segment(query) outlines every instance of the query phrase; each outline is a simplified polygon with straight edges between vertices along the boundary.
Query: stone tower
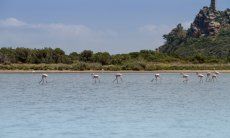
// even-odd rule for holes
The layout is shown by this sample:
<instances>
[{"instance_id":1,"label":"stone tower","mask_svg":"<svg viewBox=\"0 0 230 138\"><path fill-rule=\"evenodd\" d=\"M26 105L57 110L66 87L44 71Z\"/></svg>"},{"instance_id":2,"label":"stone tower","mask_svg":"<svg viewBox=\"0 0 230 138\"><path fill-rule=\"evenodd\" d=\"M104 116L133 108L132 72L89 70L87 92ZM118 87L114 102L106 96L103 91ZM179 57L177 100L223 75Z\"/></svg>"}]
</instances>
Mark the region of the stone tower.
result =
<instances>
[{"instance_id":1,"label":"stone tower","mask_svg":"<svg viewBox=\"0 0 230 138\"><path fill-rule=\"evenodd\" d=\"M211 3L210 8L215 11L216 9L216 0L211 0Z\"/></svg>"}]
</instances>

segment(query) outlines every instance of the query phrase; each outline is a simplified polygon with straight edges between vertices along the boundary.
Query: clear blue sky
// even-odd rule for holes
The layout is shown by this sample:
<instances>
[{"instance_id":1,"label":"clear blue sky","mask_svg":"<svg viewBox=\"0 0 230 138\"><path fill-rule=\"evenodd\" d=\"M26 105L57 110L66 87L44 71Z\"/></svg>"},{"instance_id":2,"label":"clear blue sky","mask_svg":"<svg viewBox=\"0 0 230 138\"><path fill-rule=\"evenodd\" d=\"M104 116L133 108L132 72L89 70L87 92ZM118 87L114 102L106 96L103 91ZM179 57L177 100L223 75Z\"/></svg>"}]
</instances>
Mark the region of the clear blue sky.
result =
<instances>
[{"instance_id":1,"label":"clear blue sky","mask_svg":"<svg viewBox=\"0 0 230 138\"><path fill-rule=\"evenodd\" d=\"M67 52L74 51L81 51L84 49L90 49L96 51L108 51L112 53L124 53L132 51L138 51L142 49L154 49L164 43L163 42L162 35L167 32L178 23L183 23L185 27L188 27L190 22L194 19L199 10L204 6L209 6L211 0L0 0L0 46L10 46L15 47L20 46L36 48L47 47L59 47L63 49ZM222 10L230 7L230 0L217 0L217 6L219 10Z\"/></svg>"}]
</instances>

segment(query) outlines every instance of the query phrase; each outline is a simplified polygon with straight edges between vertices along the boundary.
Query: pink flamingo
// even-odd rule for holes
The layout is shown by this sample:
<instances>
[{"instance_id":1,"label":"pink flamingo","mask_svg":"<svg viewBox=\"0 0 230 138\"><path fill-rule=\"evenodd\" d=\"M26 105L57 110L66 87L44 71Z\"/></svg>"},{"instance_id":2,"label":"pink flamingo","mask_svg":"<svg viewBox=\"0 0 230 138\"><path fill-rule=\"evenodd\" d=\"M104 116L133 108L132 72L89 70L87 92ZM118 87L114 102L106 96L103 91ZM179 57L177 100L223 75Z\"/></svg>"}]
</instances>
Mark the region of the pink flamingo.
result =
<instances>
[{"instance_id":1,"label":"pink flamingo","mask_svg":"<svg viewBox=\"0 0 230 138\"><path fill-rule=\"evenodd\" d=\"M96 74L92 73L91 75L93 80L94 80L95 83L97 83L97 79L100 84L100 76Z\"/></svg>"},{"instance_id":2,"label":"pink flamingo","mask_svg":"<svg viewBox=\"0 0 230 138\"><path fill-rule=\"evenodd\" d=\"M160 74L155 74L153 79L151 81L152 83L155 79L156 83L160 78Z\"/></svg>"},{"instance_id":3,"label":"pink flamingo","mask_svg":"<svg viewBox=\"0 0 230 138\"><path fill-rule=\"evenodd\" d=\"M214 74L219 75L220 73L221 72L215 71L214 70Z\"/></svg>"},{"instance_id":4,"label":"pink flamingo","mask_svg":"<svg viewBox=\"0 0 230 138\"><path fill-rule=\"evenodd\" d=\"M215 81L217 81L217 79L218 75L215 73L213 73L212 75L212 79L213 83Z\"/></svg>"},{"instance_id":5,"label":"pink flamingo","mask_svg":"<svg viewBox=\"0 0 230 138\"><path fill-rule=\"evenodd\" d=\"M204 75L200 73L196 72L198 73L196 73L201 83L202 81L203 83L203 79Z\"/></svg>"},{"instance_id":6,"label":"pink flamingo","mask_svg":"<svg viewBox=\"0 0 230 138\"><path fill-rule=\"evenodd\" d=\"M181 73L183 80L184 78L183 82L188 82L189 78L189 75L182 73Z\"/></svg>"},{"instance_id":7,"label":"pink flamingo","mask_svg":"<svg viewBox=\"0 0 230 138\"><path fill-rule=\"evenodd\" d=\"M122 78L123 75L121 73L117 73L116 75L115 73L115 80L114 78L113 82L117 81L118 84L119 82L119 77L121 81L123 81Z\"/></svg>"},{"instance_id":8,"label":"pink flamingo","mask_svg":"<svg viewBox=\"0 0 230 138\"><path fill-rule=\"evenodd\" d=\"M209 72L207 72L206 77L206 81L210 81L211 79L211 75L213 75Z\"/></svg>"},{"instance_id":9,"label":"pink flamingo","mask_svg":"<svg viewBox=\"0 0 230 138\"><path fill-rule=\"evenodd\" d=\"M46 74L42 74L42 78L40 82L38 83L43 84L46 82L47 84L47 79L48 75Z\"/></svg>"}]
</instances>

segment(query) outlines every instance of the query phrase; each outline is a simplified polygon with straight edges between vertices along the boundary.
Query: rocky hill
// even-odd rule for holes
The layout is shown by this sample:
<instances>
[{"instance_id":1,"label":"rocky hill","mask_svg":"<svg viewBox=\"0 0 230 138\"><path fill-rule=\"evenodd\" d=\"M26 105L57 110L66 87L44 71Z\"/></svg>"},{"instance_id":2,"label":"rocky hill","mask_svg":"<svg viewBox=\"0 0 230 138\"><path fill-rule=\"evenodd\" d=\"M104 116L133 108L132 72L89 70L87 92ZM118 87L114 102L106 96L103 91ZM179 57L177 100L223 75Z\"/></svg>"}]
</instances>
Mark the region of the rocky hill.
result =
<instances>
[{"instance_id":1,"label":"rocky hill","mask_svg":"<svg viewBox=\"0 0 230 138\"><path fill-rule=\"evenodd\" d=\"M194 21L191 25L190 29L188 31L188 35L192 37L209 36L213 36L219 33L220 30L226 26L230 24L230 9L228 9L224 11L220 11L212 10L211 8L207 7L203 7L203 8L197 15Z\"/></svg>"},{"instance_id":2,"label":"rocky hill","mask_svg":"<svg viewBox=\"0 0 230 138\"><path fill-rule=\"evenodd\" d=\"M214 7L216 6L211 4L211 7L204 7L200 11L196 16L194 21L188 30L184 29L181 24L180 24L169 33L163 36L166 41L163 46L159 47L159 52L166 53L186 58L199 55L209 57L225 58L230 56L230 8L223 11L217 11Z\"/></svg>"}]
</instances>

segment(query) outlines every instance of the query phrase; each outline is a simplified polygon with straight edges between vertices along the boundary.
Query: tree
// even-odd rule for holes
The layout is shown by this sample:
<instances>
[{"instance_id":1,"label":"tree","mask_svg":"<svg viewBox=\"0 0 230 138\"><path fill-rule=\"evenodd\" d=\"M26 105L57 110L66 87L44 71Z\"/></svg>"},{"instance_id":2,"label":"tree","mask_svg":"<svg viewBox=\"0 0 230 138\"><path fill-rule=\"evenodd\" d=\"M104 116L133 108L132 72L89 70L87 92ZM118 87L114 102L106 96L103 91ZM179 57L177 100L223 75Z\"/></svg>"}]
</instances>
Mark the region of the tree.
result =
<instances>
[{"instance_id":1,"label":"tree","mask_svg":"<svg viewBox=\"0 0 230 138\"><path fill-rule=\"evenodd\" d=\"M230 50L228 52L227 61L229 64L230 60Z\"/></svg>"},{"instance_id":2,"label":"tree","mask_svg":"<svg viewBox=\"0 0 230 138\"><path fill-rule=\"evenodd\" d=\"M3 48L0 49L2 63L16 63L16 61L17 61L15 56L16 54L15 53L15 49L3 47Z\"/></svg>"},{"instance_id":3,"label":"tree","mask_svg":"<svg viewBox=\"0 0 230 138\"><path fill-rule=\"evenodd\" d=\"M30 53L30 49L26 48L16 48L15 53L16 51L16 57L17 61L21 62L22 63L26 63L27 61L27 59Z\"/></svg>"},{"instance_id":4,"label":"tree","mask_svg":"<svg viewBox=\"0 0 230 138\"><path fill-rule=\"evenodd\" d=\"M30 54L27 59L27 62L30 63L34 64L38 64L42 62L38 57L38 52L40 51L36 49L32 49L34 50L31 50Z\"/></svg>"},{"instance_id":5,"label":"tree","mask_svg":"<svg viewBox=\"0 0 230 138\"><path fill-rule=\"evenodd\" d=\"M199 53L200 54L196 54L191 60L192 62L197 63L205 63L205 57Z\"/></svg>"},{"instance_id":6,"label":"tree","mask_svg":"<svg viewBox=\"0 0 230 138\"><path fill-rule=\"evenodd\" d=\"M129 54L116 54L118 55L113 55L111 58L111 64L118 65L119 65L130 60L131 58Z\"/></svg>"},{"instance_id":7,"label":"tree","mask_svg":"<svg viewBox=\"0 0 230 138\"><path fill-rule=\"evenodd\" d=\"M0 63L4 63L4 57L3 53L0 52Z\"/></svg>"},{"instance_id":8,"label":"tree","mask_svg":"<svg viewBox=\"0 0 230 138\"><path fill-rule=\"evenodd\" d=\"M102 64L103 65L108 65L110 62L110 58L111 58L109 53L107 52L97 52L99 53L95 53L93 56L93 60L94 62L98 62Z\"/></svg>"},{"instance_id":9,"label":"tree","mask_svg":"<svg viewBox=\"0 0 230 138\"><path fill-rule=\"evenodd\" d=\"M90 50L84 50L84 51L80 53L80 60L85 62L89 62L92 61L93 52Z\"/></svg>"},{"instance_id":10,"label":"tree","mask_svg":"<svg viewBox=\"0 0 230 138\"><path fill-rule=\"evenodd\" d=\"M69 54L69 56L72 61L77 60L79 60L79 54L77 52L73 52Z\"/></svg>"},{"instance_id":11,"label":"tree","mask_svg":"<svg viewBox=\"0 0 230 138\"><path fill-rule=\"evenodd\" d=\"M128 54L131 55L129 56L133 59L135 59L139 57L139 52L132 52Z\"/></svg>"},{"instance_id":12,"label":"tree","mask_svg":"<svg viewBox=\"0 0 230 138\"><path fill-rule=\"evenodd\" d=\"M62 63L63 61L64 55L65 57L65 52L59 48L55 48L53 52L53 55L52 56L55 63Z\"/></svg>"},{"instance_id":13,"label":"tree","mask_svg":"<svg viewBox=\"0 0 230 138\"><path fill-rule=\"evenodd\" d=\"M177 27L172 30L169 34L163 35L163 37L166 41L166 44L170 44L177 45L184 41L187 35L187 31L182 28L184 27L180 24L178 24Z\"/></svg>"}]
</instances>

